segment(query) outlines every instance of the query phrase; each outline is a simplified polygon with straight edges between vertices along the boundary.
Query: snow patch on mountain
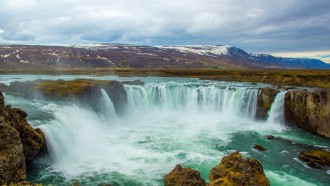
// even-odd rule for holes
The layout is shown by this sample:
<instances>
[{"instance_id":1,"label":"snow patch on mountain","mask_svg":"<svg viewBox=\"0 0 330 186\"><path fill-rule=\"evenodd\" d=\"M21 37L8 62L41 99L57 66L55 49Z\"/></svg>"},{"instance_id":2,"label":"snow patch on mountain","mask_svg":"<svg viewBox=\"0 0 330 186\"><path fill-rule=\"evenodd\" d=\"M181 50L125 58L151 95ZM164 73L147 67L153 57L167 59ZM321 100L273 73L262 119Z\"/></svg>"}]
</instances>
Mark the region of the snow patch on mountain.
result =
<instances>
[{"instance_id":1,"label":"snow patch on mountain","mask_svg":"<svg viewBox=\"0 0 330 186\"><path fill-rule=\"evenodd\" d=\"M185 53L193 53L201 55L228 55L229 53L230 46L226 46L221 45L217 46L165 46L161 48L168 49L172 49Z\"/></svg>"}]
</instances>

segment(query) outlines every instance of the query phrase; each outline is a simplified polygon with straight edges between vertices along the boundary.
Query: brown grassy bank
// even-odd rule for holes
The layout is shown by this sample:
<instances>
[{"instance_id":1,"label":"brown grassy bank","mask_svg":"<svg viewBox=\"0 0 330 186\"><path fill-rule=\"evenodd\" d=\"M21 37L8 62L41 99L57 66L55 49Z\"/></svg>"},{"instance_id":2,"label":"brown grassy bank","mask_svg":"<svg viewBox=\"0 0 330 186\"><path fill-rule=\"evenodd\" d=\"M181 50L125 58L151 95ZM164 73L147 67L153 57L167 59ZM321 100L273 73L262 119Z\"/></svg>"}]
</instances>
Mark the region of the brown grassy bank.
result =
<instances>
[{"instance_id":1,"label":"brown grassy bank","mask_svg":"<svg viewBox=\"0 0 330 186\"><path fill-rule=\"evenodd\" d=\"M60 69L38 70L19 70L15 69L11 70L0 70L0 74L49 74L53 75L70 74L86 74L101 75L136 76L153 76L176 77L191 77L205 79L227 81L250 82L255 82L266 83L281 86L298 86L311 87L330 88L330 70L258 70L236 69L134 69L112 68L81 69L75 68L77 69Z\"/></svg>"}]
</instances>

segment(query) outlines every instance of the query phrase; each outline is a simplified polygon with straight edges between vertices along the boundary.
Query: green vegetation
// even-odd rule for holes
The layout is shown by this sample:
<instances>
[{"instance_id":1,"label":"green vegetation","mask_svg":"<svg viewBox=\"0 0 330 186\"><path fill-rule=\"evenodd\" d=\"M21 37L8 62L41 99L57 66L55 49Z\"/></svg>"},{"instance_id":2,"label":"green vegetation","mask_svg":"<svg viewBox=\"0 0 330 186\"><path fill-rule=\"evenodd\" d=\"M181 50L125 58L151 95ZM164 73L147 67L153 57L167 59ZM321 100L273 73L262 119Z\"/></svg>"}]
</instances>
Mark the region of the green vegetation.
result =
<instances>
[{"instance_id":1,"label":"green vegetation","mask_svg":"<svg viewBox=\"0 0 330 186\"><path fill-rule=\"evenodd\" d=\"M330 164L330 153L322 150L313 150L311 151L305 152L301 152L299 155L299 159L305 162L306 162L307 165L314 168L321 168L324 166L329 166Z\"/></svg>"},{"instance_id":2,"label":"green vegetation","mask_svg":"<svg viewBox=\"0 0 330 186\"><path fill-rule=\"evenodd\" d=\"M82 95L88 90L93 87L110 83L112 81L100 80L95 80L77 79L79 80L66 81L62 80L52 81L43 81L39 82L36 84L36 88L40 90L44 94L48 96L61 97L67 97L71 95Z\"/></svg>"},{"instance_id":3,"label":"green vegetation","mask_svg":"<svg viewBox=\"0 0 330 186\"><path fill-rule=\"evenodd\" d=\"M286 70L258 70L236 69L217 69L213 68L203 69L138 69L116 68L99 68L85 69L81 68L67 69L59 69L42 70L0 70L0 74L50 74L54 75L65 74L88 74L101 75L136 76L154 76L177 77L191 77L203 79L226 81L249 82L255 83L257 82L271 84L279 86L298 86L311 87L330 88L330 70L308 70L302 69L292 70L294 69Z\"/></svg>"}]
</instances>

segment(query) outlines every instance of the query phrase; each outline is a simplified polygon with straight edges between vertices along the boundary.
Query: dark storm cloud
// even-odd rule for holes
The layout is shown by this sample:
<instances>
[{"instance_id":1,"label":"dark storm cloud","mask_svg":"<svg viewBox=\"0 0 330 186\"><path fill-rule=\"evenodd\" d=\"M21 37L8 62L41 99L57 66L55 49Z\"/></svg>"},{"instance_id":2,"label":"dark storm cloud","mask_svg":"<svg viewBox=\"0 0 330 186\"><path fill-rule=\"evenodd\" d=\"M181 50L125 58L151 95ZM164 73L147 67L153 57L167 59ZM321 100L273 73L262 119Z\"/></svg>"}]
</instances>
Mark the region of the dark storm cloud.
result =
<instances>
[{"instance_id":1,"label":"dark storm cloud","mask_svg":"<svg viewBox=\"0 0 330 186\"><path fill-rule=\"evenodd\" d=\"M164 1L158 0L123 0L119 1L101 0L59 0L55 1L47 0L40 1L36 0L3 0L0 7L0 42L13 43L76 43L109 42L155 45L202 44L226 44L241 47L249 51L260 52L266 51L319 50L329 49L330 39L330 2L326 0L278 0L274 1L254 0L171 0Z\"/></svg>"}]
</instances>

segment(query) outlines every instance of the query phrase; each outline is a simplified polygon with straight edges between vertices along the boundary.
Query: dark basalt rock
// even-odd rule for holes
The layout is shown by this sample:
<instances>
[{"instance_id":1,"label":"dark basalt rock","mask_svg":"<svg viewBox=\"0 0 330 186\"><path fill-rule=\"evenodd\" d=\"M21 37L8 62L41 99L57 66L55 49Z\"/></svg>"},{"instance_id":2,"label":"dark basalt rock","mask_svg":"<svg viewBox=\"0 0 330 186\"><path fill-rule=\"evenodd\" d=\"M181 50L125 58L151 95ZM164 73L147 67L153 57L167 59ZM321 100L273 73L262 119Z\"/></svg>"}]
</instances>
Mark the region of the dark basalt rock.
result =
<instances>
[{"instance_id":1,"label":"dark basalt rock","mask_svg":"<svg viewBox=\"0 0 330 186\"><path fill-rule=\"evenodd\" d=\"M330 166L330 153L322 150L311 150L313 151L303 152L299 153L299 159L307 163L305 164L308 165L310 167L319 169L326 166Z\"/></svg>"},{"instance_id":2,"label":"dark basalt rock","mask_svg":"<svg viewBox=\"0 0 330 186\"><path fill-rule=\"evenodd\" d=\"M123 84L132 85L143 85L146 83L140 80L134 80L132 81L124 81L120 82Z\"/></svg>"},{"instance_id":3,"label":"dark basalt rock","mask_svg":"<svg viewBox=\"0 0 330 186\"><path fill-rule=\"evenodd\" d=\"M267 149L261 145L257 144L253 146L253 149L255 149L259 151L266 151Z\"/></svg>"},{"instance_id":4,"label":"dark basalt rock","mask_svg":"<svg viewBox=\"0 0 330 186\"><path fill-rule=\"evenodd\" d=\"M278 138L272 135L268 135L264 137L269 140L277 139Z\"/></svg>"},{"instance_id":5,"label":"dark basalt rock","mask_svg":"<svg viewBox=\"0 0 330 186\"><path fill-rule=\"evenodd\" d=\"M267 119L267 115L276 96L280 91L278 89L270 88L263 88L259 90L258 98L257 99L257 103L256 118L258 119L265 120Z\"/></svg>"}]
</instances>

